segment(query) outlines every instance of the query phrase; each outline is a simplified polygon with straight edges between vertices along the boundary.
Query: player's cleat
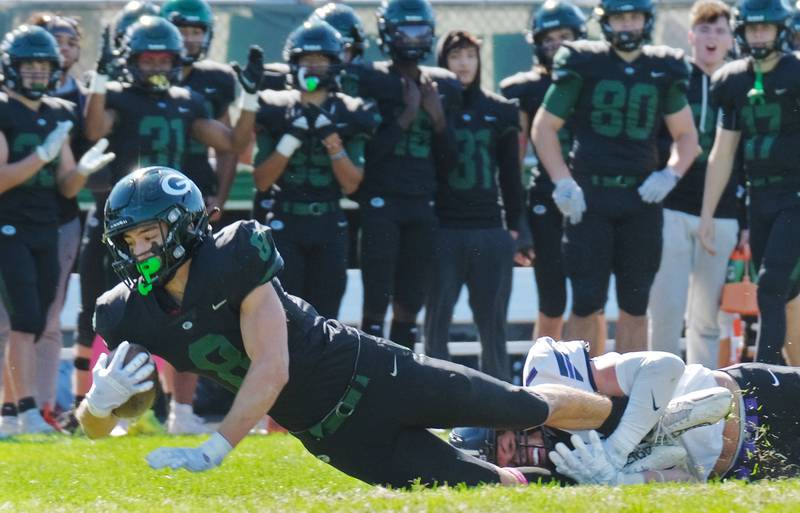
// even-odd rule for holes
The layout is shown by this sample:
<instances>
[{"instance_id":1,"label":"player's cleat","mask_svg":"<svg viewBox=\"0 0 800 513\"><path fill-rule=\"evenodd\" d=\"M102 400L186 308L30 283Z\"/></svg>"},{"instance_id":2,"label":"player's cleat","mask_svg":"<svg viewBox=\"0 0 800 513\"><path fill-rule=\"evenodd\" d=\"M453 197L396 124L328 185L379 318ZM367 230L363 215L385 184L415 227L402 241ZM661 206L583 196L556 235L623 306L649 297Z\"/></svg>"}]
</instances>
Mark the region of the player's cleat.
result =
<instances>
[{"instance_id":1,"label":"player's cleat","mask_svg":"<svg viewBox=\"0 0 800 513\"><path fill-rule=\"evenodd\" d=\"M191 405L177 403L173 403L167 421L167 432L170 434L204 434L212 432L201 418L194 414L193 410Z\"/></svg>"},{"instance_id":2,"label":"player's cleat","mask_svg":"<svg viewBox=\"0 0 800 513\"><path fill-rule=\"evenodd\" d=\"M714 387L696 391L674 398L670 401L657 425L643 441L655 444L668 443L688 430L713 424L723 419L731 411L733 395L726 387Z\"/></svg>"},{"instance_id":3,"label":"player's cleat","mask_svg":"<svg viewBox=\"0 0 800 513\"><path fill-rule=\"evenodd\" d=\"M641 472L645 470L660 470L669 468L686 463L687 452L681 445L656 445L645 443L637 446L628 456L627 464L623 467L622 471L627 474Z\"/></svg>"},{"instance_id":4,"label":"player's cleat","mask_svg":"<svg viewBox=\"0 0 800 513\"><path fill-rule=\"evenodd\" d=\"M163 434L165 432L165 428L157 419L152 409L151 409L129 424L127 432L128 436L141 435Z\"/></svg>"},{"instance_id":5,"label":"player's cleat","mask_svg":"<svg viewBox=\"0 0 800 513\"><path fill-rule=\"evenodd\" d=\"M76 417L74 408L63 412L58 416L57 420L60 431L73 434L79 430L80 426L79 422Z\"/></svg>"},{"instance_id":6,"label":"player's cleat","mask_svg":"<svg viewBox=\"0 0 800 513\"><path fill-rule=\"evenodd\" d=\"M41 409L41 414L46 423L52 427L57 432L63 432L57 418L53 410L50 406L46 406Z\"/></svg>"},{"instance_id":7,"label":"player's cleat","mask_svg":"<svg viewBox=\"0 0 800 513\"><path fill-rule=\"evenodd\" d=\"M18 420L17 416L2 416L0 419L0 438L5 438L13 436L19 434L19 427Z\"/></svg>"},{"instance_id":8,"label":"player's cleat","mask_svg":"<svg viewBox=\"0 0 800 513\"><path fill-rule=\"evenodd\" d=\"M35 408L19 413L19 434L51 434L57 431L49 424L44 419L38 409Z\"/></svg>"}]
</instances>

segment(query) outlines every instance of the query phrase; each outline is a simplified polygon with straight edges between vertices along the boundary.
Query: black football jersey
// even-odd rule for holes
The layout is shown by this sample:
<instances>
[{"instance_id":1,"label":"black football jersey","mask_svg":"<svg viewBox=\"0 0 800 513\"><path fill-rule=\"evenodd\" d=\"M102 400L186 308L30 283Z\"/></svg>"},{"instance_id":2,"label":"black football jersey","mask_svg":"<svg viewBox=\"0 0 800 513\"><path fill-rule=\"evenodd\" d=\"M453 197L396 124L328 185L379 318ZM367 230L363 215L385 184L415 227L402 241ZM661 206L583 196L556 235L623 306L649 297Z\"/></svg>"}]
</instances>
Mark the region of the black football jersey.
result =
<instances>
[{"instance_id":1,"label":"black football jersey","mask_svg":"<svg viewBox=\"0 0 800 513\"><path fill-rule=\"evenodd\" d=\"M505 212L510 228L516 229L522 204L519 158L519 112L515 101L510 101L493 93L474 87L464 91L462 108L454 119L454 132L458 147L458 163L450 167L446 174L441 173L436 195L436 210L442 227L484 228L502 226Z\"/></svg>"},{"instance_id":2,"label":"black football jersey","mask_svg":"<svg viewBox=\"0 0 800 513\"><path fill-rule=\"evenodd\" d=\"M319 137L311 131L302 140L302 146L293 153L284 172L276 183L280 191L277 199L301 202L323 202L338 201L341 197L341 187L333 173L331 160ZM354 98L341 93L331 93L321 107L330 114L331 118L350 158L356 166L363 167L365 146L380 122L380 117L373 103L365 103L361 98ZM299 91L293 90L265 91L260 94L259 102L260 106L256 116L257 151L254 161L257 166L272 154L281 138L289 130L291 118L295 110L302 108ZM312 127L316 118L309 115L309 123Z\"/></svg>"},{"instance_id":3,"label":"black football jersey","mask_svg":"<svg viewBox=\"0 0 800 513\"><path fill-rule=\"evenodd\" d=\"M521 111L526 113L528 117L528 124L526 128L526 138L530 139L532 124L537 111L542 104L546 93L552 82L551 76L547 73L541 73L539 68L525 72L520 72L502 80L500 84L501 92L504 97L517 100ZM548 174L539 161L537 172L532 175L531 187L535 187L544 193L550 193L554 187ZM563 127L559 130L558 135L564 160L569 163L569 155L572 145L572 138L570 126L571 121L568 117Z\"/></svg>"},{"instance_id":4,"label":"black football jersey","mask_svg":"<svg viewBox=\"0 0 800 513\"><path fill-rule=\"evenodd\" d=\"M55 129L58 122L71 120L74 124L73 133L79 122L77 117L75 104L59 98L44 96L36 113L21 103L4 93L0 93L0 129L6 138L8 149L8 162L13 163L27 158L46 138ZM58 189L56 180L60 157L56 157L26 181L0 194L0 223L28 225L56 225L59 221Z\"/></svg>"},{"instance_id":5,"label":"black football jersey","mask_svg":"<svg viewBox=\"0 0 800 513\"><path fill-rule=\"evenodd\" d=\"M230 105L235 99L237 78L230 66L206 60L193 63L192 72L181 82L181 86L187 88L203 97L205 109L208 116L215 119L219 119L227 112ZM216 194L217 184L216 175L209 162L207 146L194 139L190 139L181 170L197 184L204 196Z\"/></svg>"},{"instance_id":6,"label":"black football jersey","mask_svg":"<svg viewBox=\"0 0 800 513\"><path fill-rule=\"evenodd\" d=\"M367 146L367 159L364 179L358 192L360 198L375 195L410 197L433 197L436 181L437 163L444 173L456 159L455 139L452 133L452 122L461 106L461 84L450 71L441 68L421 66L420 69L437 83L438 89L448 121L448 131L435 138L432 121L422 107L407 131L403 131L395 121L405 108L402 94L373 98L377 102L382 121L377 133ZM378 62L370 66L380 74L371 74L371 79L378 86L402 91L401 76L390 62Z\"/></svg>"},{"instance_id":7,"label":"black football jersey","mask_svg":"<svg viewBox=\"0 0 800 513\"><path fill-rule=\"evenodd\" d=\"M676 112L686 105L685 92L688 85L689 68L682 51L664 46L643 46L641 55L631 63L622 60L606 42L582 40L563 44L554 58L553 78L556 83L573 84L577 81L580 90L571 114L574 141L571 156L571 166L574 174L581 176L596 175L625 175L646 176L658 168L659 156L657 141L663 116Z\"/></svg>"},{"instance_id":8,"label":"black football jersey","mask_svg":"<svg viewBox=\"0 0 800 513\"><path fill-rule=\"evenodd\" d=\"M687 98L692 111L702 153L698 155L689 169L679 181L676 186L664 200L664 207L700 216L708 155L714 143L716 131L718 108L711 95L711 78L697 66L692 64ZM736 218L738 214L738 201L736 194L739 180L731 179L721 198L715 216L719 218ZM665 126L662 136L667 153L671 144L671 138Z\"/></svg>"},{"instance_id":9,"label":"black football jersey","mask_svg":"<svg viewBox=\"0 0 800 513\"><path fill-rule=\"evenodd\" d=\"M287 320L289 357L289 380L269 413L281 424L293 431L307 428L325 415L342 395L354 371L357 338L353 329L318 316L314 308L301 299L285 293L276 278L283 265L268 228L253 221L239 221L210 236L202 243L193 256L182 305L178 311L169 314L158 294L166 294L161 288L144 297L121 284L99 297L96 308L95 327L111 350L125 340L139 344L169 362L179 371L190 371L206 376L234 392L240 388L250 364L240 329L240 311L243 300L256 287L271 281L283 305Z\"/></svg>"},{"instance_id":10,"label":"black football jersey","mask_svg":"<svg viewBox=\"0 0 800 513\"><path fill-rule=\"evenodd\" d=\"M107 87L106 108L115 111L117 118L109 136L110 150L116 153L116 159L110 164L112 185L135 169L153 165L162 165L181 170L184 157L191 139L191 127L195 120L209 118L202 96L185 88L173 87L161 94L152 94L132 85L112 82Z\"/></svg>"},{"instance_id":11,"label":"black football jersey","mask_svg":"<svg viewBox=\"0 0 800 513\"><path fill-rule=\"evenodd\" d=\"M714 74L711 95L720 108L720 126L726 129L741 131L743 167L749 181L760 178L790 175L796 178L800 160L800 65L800 56L794 52L782 56L774 69L763 75L763 96L760 100L748 98L748 93L754 88L755 76L752 61L749 57L728 63Z\"/></svg>"}]
</instances>

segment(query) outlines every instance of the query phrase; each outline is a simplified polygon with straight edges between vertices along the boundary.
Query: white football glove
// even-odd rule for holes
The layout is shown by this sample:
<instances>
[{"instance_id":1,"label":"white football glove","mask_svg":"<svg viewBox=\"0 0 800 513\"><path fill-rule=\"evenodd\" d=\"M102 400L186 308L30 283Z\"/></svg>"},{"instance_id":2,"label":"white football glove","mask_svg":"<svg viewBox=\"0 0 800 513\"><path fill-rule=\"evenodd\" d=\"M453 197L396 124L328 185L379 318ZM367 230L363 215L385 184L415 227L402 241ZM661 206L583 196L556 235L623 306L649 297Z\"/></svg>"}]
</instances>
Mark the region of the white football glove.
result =
<instances>
[{"instance_id":1,"label":"white football glove","mask_svg":"<svg viewBox=\"0 0 800 513\"><path fill-rule=\"evenodd\" d=\"M581 220L586 207L583 191L573 178L564 178L554 182L555 188L552 194L552 198L563 215L568 218L571 224L578 224Z\"/></svg>"},{"instance_id":2,"label":"white football glove","mask_svg":"<svg viewBox=\"0 0 800 513\"><path fill-rule=\"evenodd\" d=\"M109 144L107 138L102 138L89 149L79 160L76 170L82 176L88 176L100 170L114 160L116 155L112 152L104 153Z\"/></svg>"},{"instance_id":3,"label":"white football glove","mask_svg":"<svg viewBox=\"0 0 800 513\"><path fill-rule=\"evenodd\" d=\"M149 361L149 356L145 353L138 354L128 364L122 365L129 348L129 343L125 340L119 346L109 363L107 354L100 355L92 371L93 383L85 398L89 412L96 417L108 417L113 409L125 403L131 396L151 389L154 385L153 381L146 379L154 371L155 365Z\"/></svg>"},{"instance_id":4,"label":"white football glove","mask_svg":"<svg viewBox=\"0 0 800 513\"><path fill-rule=\"evenodd\" d=\"M562 443L556 444L555 450L550 453L551 460L556 466L557 472L570 477L581 484L592 484L615 485L640 483L644 481L642 474L626 474L614 467L608 459L598 433L592 429L589 433L590 444L588 448L579 435L572 435L571 440L575 449L571 451L567 446Z\"/></svg>"},{"instance_id":5,"label":"white football glove","mask_svg":"<svg viewBox=\"0 0 800 513\"><path fill-rule=\"evenodd\" d=\"M638 189L638 191L643 201L647 203L658 203L663 201L676 185L680 177L670 165L661 170L652 172Z\"/></svg>"},{"instance_id":6,"label":"white football glove","mask_svg":"<svg viewBox=\"0 0 800 513\"><path fill-rule=\"evenodd\" d=\"M57 158L65 141L68 139L70 131L73 125L72 121L61 121L56 124L56 128L50 132L43 143L35 148L35 152L39 159L47 163Z\"/></svg>"},{"instance_id":7,"label":"white football glove","mask_svg":"<svg viewBox=\"0 0 800 513\"><path fill-rule=\"evenodd\" d=\"M158 469L167 467L173 469L184 468L193 472L204 471L219 466L224 458L233 448L229 442L219 433L215 432L203 444L195 448L186 448L164 447L156 449L147 455L146 459L151 468Z\"/></svg>"}]
</instances>

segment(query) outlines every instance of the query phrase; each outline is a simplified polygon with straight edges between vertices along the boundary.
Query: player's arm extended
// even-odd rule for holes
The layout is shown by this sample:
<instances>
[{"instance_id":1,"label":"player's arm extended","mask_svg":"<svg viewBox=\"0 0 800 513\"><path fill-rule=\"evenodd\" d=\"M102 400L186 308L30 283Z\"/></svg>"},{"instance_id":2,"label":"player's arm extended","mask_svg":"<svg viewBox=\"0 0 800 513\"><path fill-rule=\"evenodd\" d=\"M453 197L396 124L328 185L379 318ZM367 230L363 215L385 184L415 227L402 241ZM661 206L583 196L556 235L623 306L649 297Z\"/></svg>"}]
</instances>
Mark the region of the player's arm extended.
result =
<instances>
[{"instance_id":1,"label":"player's arm extended","mask_svg":"<svg viewBox=\"0 0 800 513\"><path fill-rule=\"evenodd\" d=\"M96 417L89 412L87 403L84 399L80 404L76 412L76 416L82 429L88 438L93 439L102 438L109 435L117 423L119 419L112 414L106 417Z\"/></svg>"},{"instance_id":2,"label":"player's arm extended","mask_svg":"<svg viewBox=\"0 0 800 513\"><path fill-rule=\"evenodd\" d=\"M708 158L701 214L702 219L712 220L722 194L730 179L741 135L740 130L731 130L718 126L715 141Z\"/></svg>"},{"instance_id":3,"label":"player's arm extended","mask_svg":"<svg viewBox=\"0 0 800 513\"><path fill-rule=\"evenodd\" d=\"M233 446L239 443L256 423L270 410L289 377L289 359L287 323L283 306L272 284L268 282L258 287L249 293L241 304L240 317L240 324L244 346L251 363L230 410L221 423L219 433Z\"/></svg>"},{"instance_id":4,"label":"player's arm extended","mask_svg":"<svg viewBox=\"0 0 800 513\"><path fill-rule=\"evenodd\" d=\"M595 429L601 426L611 413L613 404L609 398L601 395L587 392L563 385L555 384L541 384L533 386L529 389L545 400L549 409L548 417L544 424L554 428L570 430L580 430Z\"/></svg>"},{"instance_id":5,"label":"player's arm extended","mask_svg":"<svg viewBox=\"0 0 800 513\"><path fill-rule=\"evenodd\" d=\"M535 116L531 131L531 138L535 147L537 157L553 181L572 177L569 169L563 157L561 146L557 132L563 127L566 120L541 107Z\"/></svg>"},{"instance_id":6,"label":"player's arm extended","mask_svg":"<svg viewBox=\"0 0 800 513\"><path fill-rule=\"evenodd\" d=\"M116 111L106 108L106 100L107 96L106 85L108 78L102 75L95 75L91 83L84 113L85 119L84 130L84 134L87 139L94 142L106 136L112 132L116 119Z\"/></svg>"},{"instance_id":7,"label":"player's arm extended","mask_svg":"<svg viewBox=\"0 0 800 513\"><path fill-rule=\"evenodd\" d=\"M674 169L676 173L683 176L689 168L696 157L700 154L702 150L699 145L697 132L690 106L688 104L676 112L665 116L666 125L673 140L673 147L668 165Z\"/></svg>"}]
</instances>

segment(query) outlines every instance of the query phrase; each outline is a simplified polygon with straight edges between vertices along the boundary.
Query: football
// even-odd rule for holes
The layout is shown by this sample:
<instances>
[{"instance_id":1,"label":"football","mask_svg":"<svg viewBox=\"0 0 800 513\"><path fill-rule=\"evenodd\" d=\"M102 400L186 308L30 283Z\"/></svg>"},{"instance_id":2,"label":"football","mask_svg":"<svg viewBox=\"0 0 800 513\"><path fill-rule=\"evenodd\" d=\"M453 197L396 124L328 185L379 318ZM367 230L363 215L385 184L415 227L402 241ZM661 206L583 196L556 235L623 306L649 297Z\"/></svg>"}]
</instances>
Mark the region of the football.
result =
<instances>
[{"instance_id":1,"label":"football","mask_svg":"<svg viewBox=\"0 0 800 513\"><path fill-rule=\"evenodd\" d=\"M147 379L154 382L154 387L144 392L133 395L124 403L112 411L113 415L120 418L137 418L151 408L155 400L156 394L155 380L157 379L157 373L155 369ZM148 355L148 359L152 362L152 358L147 349L140 345L131 343L124 360L124 364L128 363L137 355L143 352ZM114 357L114 351L109 356L109 361Z\"/></svg>"}]
</instances>

